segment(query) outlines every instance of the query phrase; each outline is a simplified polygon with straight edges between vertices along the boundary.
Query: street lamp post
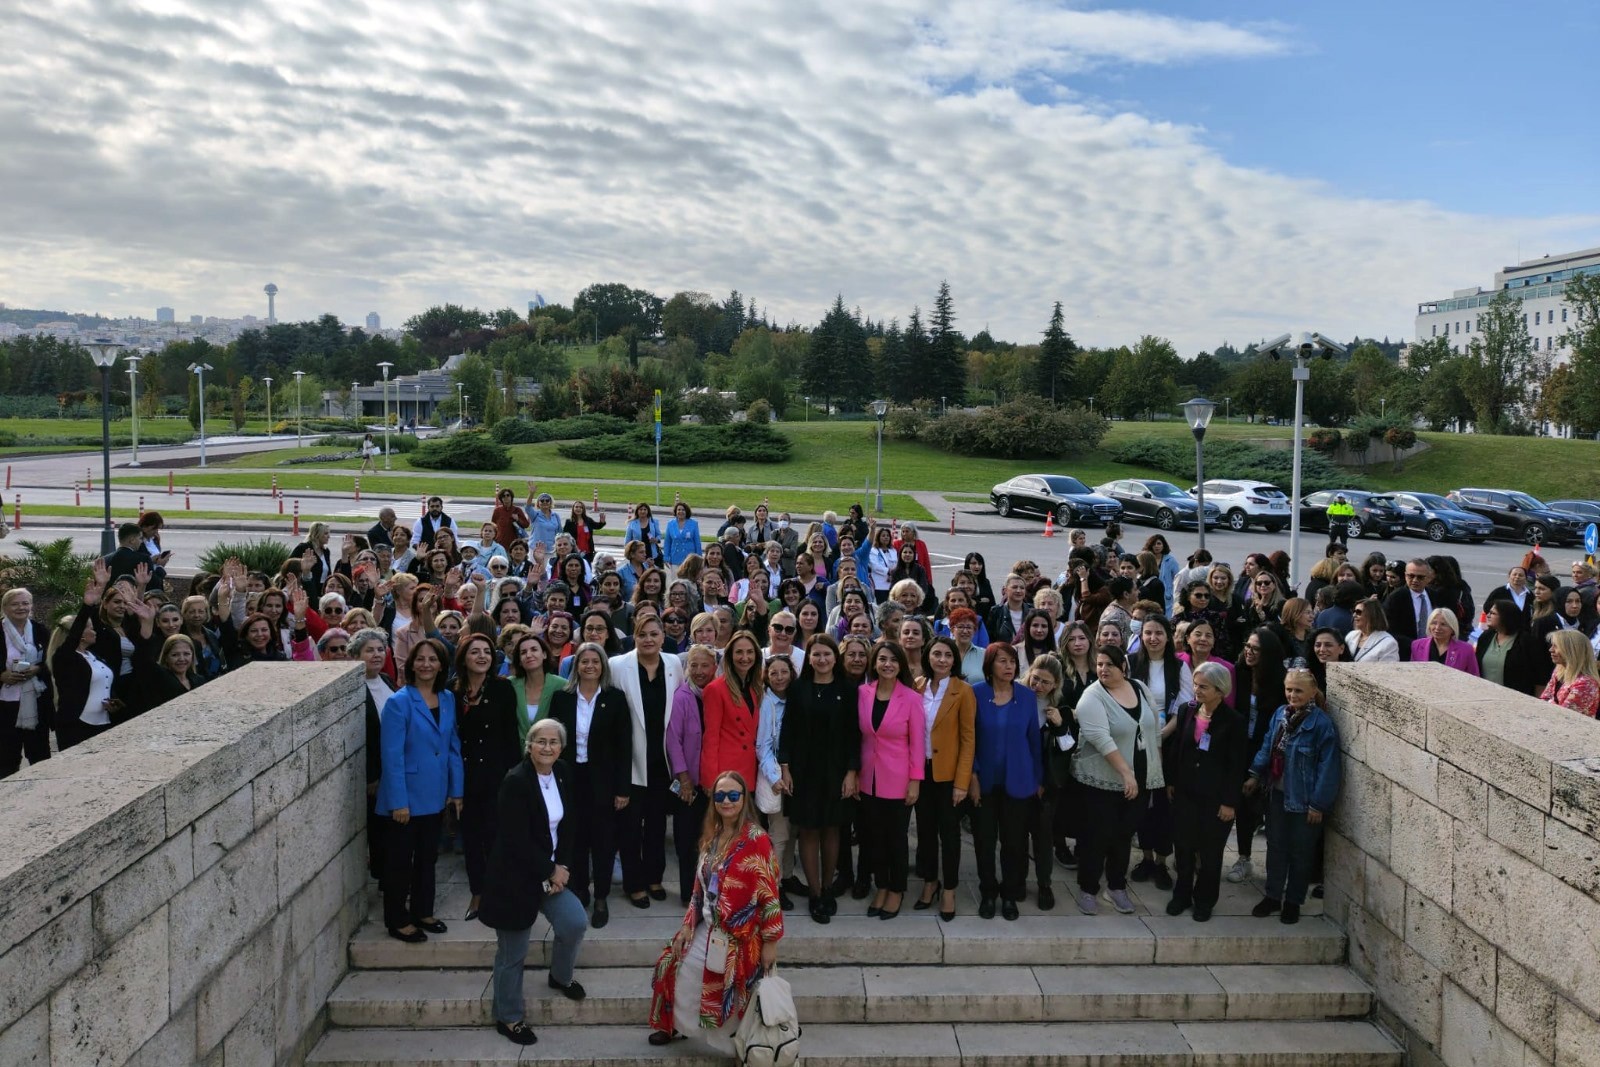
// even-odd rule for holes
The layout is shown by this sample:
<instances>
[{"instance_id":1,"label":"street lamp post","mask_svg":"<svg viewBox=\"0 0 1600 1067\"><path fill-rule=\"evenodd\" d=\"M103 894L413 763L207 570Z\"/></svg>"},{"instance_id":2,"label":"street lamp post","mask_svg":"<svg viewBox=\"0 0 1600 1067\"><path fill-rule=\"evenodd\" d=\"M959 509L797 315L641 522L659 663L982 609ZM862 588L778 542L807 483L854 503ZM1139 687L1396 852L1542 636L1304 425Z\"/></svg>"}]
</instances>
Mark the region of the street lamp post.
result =
<instances>
[{"instance_id":1,"label":"street lamp post","mask_svg":"<svg viewBox=\"0 0 1600 1067\"><path fill-rule=\"evenodd\" d=\"M1203 456L1203 440L1215 409L1214 402L1197 396L1183 405L1185 415L1195 439L1196 447L1197 523L1200 550L1204 551L1206 526Z\"/></svg>"},{"instance_id":2,"label":"street lamp post","mask_svg":"<svg viewBox=\"0 0 1600 1067\"><path fill-rule=\"evenodd\" d=\"M808 424L811 407L810 395L806 395L804 398L806 406L806 416L805 420Z\"/></svg>"},{"instance_id":3,"label":"street lamp post","mask_svg":"<svg viewBox=\"0 0 1600 1067\"><path fill-rule=\"evenodd\" d=\"M1225 407L1225 421L1231 424L1231 397L1224 397Z\"/></svg>"},{"instance_id":4,"label":"street lamp post","mask_svg":"<svg viewBox=\"0 0 1600 1067\"><path fill-rule=\"evenodd\" d=\"M262 379L266 387L266 411L267 435L269 439L272 437L273 429L271 414L272 388L274 380L271 376L266 376Z\"/></svg>"},{"instance_id":5,"label":"street lamp post","mask_svg":"<svg viewBox=\"0 0 1600 1067\"><path fill-rule=\"evenodd\" d=\"M413 435L416 436L416 432L417 428L420 424L420 383L414 383Z\"/></svg>"},{"instance_id":6,"label":"street lamp post","mask_svg":"<svg viewBox=\"0 0 1600 1067\"><path fill-rule=\"evenodd\" d=\"M351 382L352 405L356 418L360 418L362 414L362 407L358 395L359 382Z\"/></svg>"},{"instance_id":7,"label":"street lamp post","mask_svg":"<svg viewBox=\"0 0 1600 1067\"><path fill-rule=\"evenodd\" d=\"M1380 418L1386 418L1386 398L1380 398Z\"/></svg>"},{"instance_id":8,"label":"street lamp post","mask_svg":"<svg viewBox=\"0 0 1600 1067\"><path fill-rule=\"evenodd\" d=\"M132 424L132 457L128 467L137 469L140 465L138 455L139 438L137 402L138 401L137 384L138 365L142 356L136 353L128 355L127 360L129 368L128 372L130 380L130 404Z\"/></svg>"},{"instance_id":9,"label":"street lamp post","mask_svg":"<svg viewBox=\"0 0 1600 1067\"><path fill-rule=\"evenodd\" d=\"M99 338L85 346L90 350L94 364L100 369L102 389L102 434L104 513L104 527L102 531L102 555L108 556L116 551L116 541L112 519L110 483L110 469L109 396L110 373L123 346L119 343L105 338Z\"/></svg>"},{"instance_id":10,"label":"street lamp post","mask_svg":"<svg viewBox=\"0 0 1600 1067\"><path fill-rule=\"evenodd\" d=\"M297 428L297 447L303 447L303 410L301 404L301 387L305 371L296 369L293 373L296 381L296 406Z\"/></svg>"},{"instance_id":11,"label":"street lamp post","mask_svg":"<svg viewBox=\"0 0 1600 1067\"><path fill-rule=\"evenodd\" d=\"M197 362L189 365L188 370L197 375L198 381L199 413L200 457L199 466L204 469L207 465L205 426L205 415L204 372L214 369L211 365Z\"/></svg>"},{"instance_id":12,"label":"street lamp post","mask_svg":"<svg viewBox=\"0 0 1600 1067\"><path fill-rule=\"evenodd\" d=\"M875 503L875 511L880 515L883 510L883 474L882 449L885 418L889 405L886 400L876 400L871 403L871 409L877 420L878 429L877 436L877 487Z\"/></svg>"},{"instance_id":13,"label":"street lamp post","mask_svg":"<svg viewBox=\"0 0 1600 1067\"><path fill-rule=\"evenodd\" d=\"M1094 408L1094 402L1095 398L1091 395L1088 400L1089 409L1092 415Z\"/></svg>"},{"instance_id":14,"label":"street lamp post","mask_svg":"<svg viewBox=\"0 0 1600 1067\"><path fill-rule=\"evenodd\" d=\"M1305 387L1310 378L1309 361L1320 351L1324 358L1331 359L1334 354L1344 354L1344 347L1316 333L1300 333L1298 341L1293 341L1288 333L1266 343L1260 350L1276 361L1286 355L1293 360L1292 378L1295 384L1292 478L1290 507L1291 511L1290 584L1296 586L1301 567L1299 545L1301 526L1301 507L1304 407Z\"/></svg>"},{"instance_id":15,"label":"street lamp post","mask_svg":"<svg viewBox=\"0 0 1600 1067\"><path fill-rule=\"evenodd\" d=\"M390 437L388 411L388 391L389 373L394 365L392 362L385 361L378 364L383 376L383 417L385 436L385 470L391 470L390 451Z\"/></svg>"},{"instance_id":16,"label":"street lamp post","mask_svg":"<svg viewBox=\"0 0 1600 1067\"><path fill-rule=\"evenodd\" d=\"M462 391L464 387L462 382L457 382L458 396L458 423L464 429L466 414L465 406L466 398Z\"/></svg>"}]
</instances>

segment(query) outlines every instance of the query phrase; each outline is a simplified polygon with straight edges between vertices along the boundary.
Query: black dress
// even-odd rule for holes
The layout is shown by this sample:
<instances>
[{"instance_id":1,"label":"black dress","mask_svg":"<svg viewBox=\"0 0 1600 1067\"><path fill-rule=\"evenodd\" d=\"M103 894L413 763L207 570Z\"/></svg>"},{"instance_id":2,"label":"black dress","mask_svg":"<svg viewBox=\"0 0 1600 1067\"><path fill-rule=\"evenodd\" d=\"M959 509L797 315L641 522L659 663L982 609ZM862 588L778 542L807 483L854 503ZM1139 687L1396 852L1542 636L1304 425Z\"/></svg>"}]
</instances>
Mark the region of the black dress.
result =
<instances>
[{"instance_id":1,"label":"black dress","mask_svg":"<svg viewBox=\"0 0 1600 1067\"><path fill-rule=\"evenodd\" d=\"M495 839L498 795L503 778L519 761L520 742L514 689L506 679L491 676L486 678L477 702L469 704L464 694L458 694L457 731L460 739L465 777L461 818L467 871L471 890L475 896L482 893L490 849Z\"/></svg>"},{"instance_id":2,"label":"black dress","mask_svg":"<svg viewBox=\"0 0 1600 1067\"><path fill-rule=\"evenodd\" d=\"M805 677L791 687L778 746L778 761L788 766L795 790L785 801L785 813L801 829L820 829L846 825L854 814L855 803L840 796L846 773L860 768L860 733L855 687L840 678L821 685Z\"/></svg>"}]
</instances>

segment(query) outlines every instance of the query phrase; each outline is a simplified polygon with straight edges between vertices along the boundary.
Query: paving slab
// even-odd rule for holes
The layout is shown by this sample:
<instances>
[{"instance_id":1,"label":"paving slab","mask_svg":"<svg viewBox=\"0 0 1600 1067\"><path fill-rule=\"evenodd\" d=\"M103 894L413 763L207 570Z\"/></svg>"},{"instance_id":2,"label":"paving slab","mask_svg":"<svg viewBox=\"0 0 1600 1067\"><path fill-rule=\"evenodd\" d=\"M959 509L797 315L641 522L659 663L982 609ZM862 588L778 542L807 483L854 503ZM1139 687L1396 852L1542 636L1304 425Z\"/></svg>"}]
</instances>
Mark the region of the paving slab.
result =
<instances>
[{"instance_id":1,"label":"paving slab","mask_svg":"<svg viewBox=\"0 0 1600 1067\"><path fill-rule=\"evenodd\" d=\"M393 1026L425 1028L488 1025L491 1021L489 981L492 976L485 970L460 971L392 970L384 971L351 971L337 986L328 999L329 1023L341 1027Z\"/></svg>"},{"instance_id":2,"label":"paving slab","mask_svg":"<svg viewBox=\"0 0 1600 1067\"><path fill-rule=\"evenodd\" d=\"M1206 968L1151 965L1129 966L1045 966L1032 968L1043 995L1043 1019L1085 1021L1225 1019L1227 998L1221 985Z\"/></svg>"},{"instance_id":3,"label":"paving slab","mask_svg":"<svg viewBox=\"0 0 1600 1067\"><path fill-rule=\"evenodd\" d=\"M1115 1064L1119 1067L1187 1063L1190 1049L1173 1023L1125 1023L958 1024L955 1028L964 1067L1087 1067L1091 1065Z\"/></svg>"},{"instance_id":4,"label":"paving slab","mask_svg":"<svg viewBox=\"0 0 1600 1067\"><path fill-rule=\"evenodd\" d=\"M863 973L866 992L866 1020L871 1023L981 1021L1030 1021L1043 1019L1040 988L1030 967L989 967L957 968L946 966L864 968Z\"/></svg>"},{"instance_id":5,"label":"paving slab","mask_svg":"<svg viewBox=\"0 0 1600 1067\"><path fill-rule=\"evenodd\" d=\"M1265 965L1245 966L1213 965L1208 969L1227 995L1227 1019L1275 1019L1305 1017L1329 1019L1365 1017L1371 1011L1374 995L1372 989L1348 968L1340 965Z\"/></svg>"},{"instance_id":6,"label":"paving slab","mask_svg":"<svg viewBox=\"0 0 1600 1067\"><path fill-rule=\"evenodd\" d=\"M1148 916L1141 920L1154 938L1155 962L1179 964L1246 964L1259 963L1306 964L1342 962L1346 942L1342 931L1321 917L1302 917L1300 922L1288 926L1273 918L1215 916L1205 924L1195 923L1187 916L1161 915Z\"/></svg>"},{"instance_id":7,"label":"paving slab","mask_svg":"<svg viewBox=\"0 0 1600 1067\"><path fill-rule=\"evenodd\" d=\"M1024 917L1014 921L990 920L958 916L956 920L941 926L944 942L943 960L950 964L1000 965L1097 964L1132 964L1152 962L1155 952L1154 937L1137 916L1072 916Z\"/></svg>"},{"instance_id":8,"label":"paving slab","mask_svg":"<svg viewBox=\"0 0 1600 1067\"><path fill-rule=\"evenodd\" d=\"M1192 1050L1194 1067L1399 1067L1405 1057L1399 1047L1377 1027L1367 1022L1269 1022L1183 1023L1176 1028Z\"/></svg>"}]
</instances>

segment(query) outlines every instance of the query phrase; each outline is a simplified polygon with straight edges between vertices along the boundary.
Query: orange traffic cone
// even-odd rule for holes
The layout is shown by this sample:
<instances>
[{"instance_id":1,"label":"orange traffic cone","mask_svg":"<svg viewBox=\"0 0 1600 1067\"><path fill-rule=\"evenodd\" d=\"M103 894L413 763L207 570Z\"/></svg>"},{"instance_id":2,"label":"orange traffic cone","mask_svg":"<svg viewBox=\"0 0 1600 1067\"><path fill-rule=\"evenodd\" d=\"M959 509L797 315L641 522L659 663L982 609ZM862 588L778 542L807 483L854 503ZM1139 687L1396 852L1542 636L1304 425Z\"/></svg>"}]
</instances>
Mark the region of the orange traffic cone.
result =
<instances>
[{"instance_id":1,"label":"orange traffic cone","mask_svg":"<svg viewBox=\"0 0 1600 1067\"><path fill-rule=\"evenodd\" d=\"M1053 518L1053 512L1047 513L1046 524L1042 536L1046 538L1053 538L1055 532Z\"/></svg>"}]
</instances>

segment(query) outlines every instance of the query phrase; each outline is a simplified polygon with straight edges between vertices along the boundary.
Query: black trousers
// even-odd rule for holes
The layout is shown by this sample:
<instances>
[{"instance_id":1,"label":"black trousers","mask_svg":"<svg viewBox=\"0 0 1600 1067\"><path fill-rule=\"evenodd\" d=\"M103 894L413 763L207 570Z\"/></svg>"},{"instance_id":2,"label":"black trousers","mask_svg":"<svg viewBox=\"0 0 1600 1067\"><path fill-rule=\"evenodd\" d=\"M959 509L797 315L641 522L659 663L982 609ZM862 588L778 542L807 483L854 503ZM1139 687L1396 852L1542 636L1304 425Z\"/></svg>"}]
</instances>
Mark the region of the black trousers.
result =
<instances>
[{"instance_id":1,"label":"black trousers","mask_svg":"<svg viewBox=\"0 0 1600 1067\"><path fill-rule=\"evenodd\" d=\"M649 886L662 884L666 863L665 840L670 801L674 800L669 788L670 780L663 780L658 784L631 787L629 805L618 816L619 827L617 836L620 843L624 892L632 895L645 892Z\"/></svg>"},{"instance_id":2,"label":"black trousers","mask_svg":"<svg viewBox=\"0 0 1600 1067\"><path fill-rule=\"evenodd\" d=\"M1241 795L1239 806L1236 809L1236 841L1238 856L1242 859L1252 858L1253 841L1257 831L1265 820L1266 803L1265 790L1258 789L1255 794L1248 796Z\"/></svg>"},{"instance_id":3,"label":"black trousers","mask_svg":"<svg viewBox=\"0 0 1600 1067\"><path fill-rule=\"evenodd\" d=\"M671 810L675 851L679 868L680 896L685 902L691 897L695 878L699 852L698 844L709 802L708 795L698 790L692 803L683 801L669 792L669 806Z\"/></svg>"},{"instance_id":4,"label":"black trousers","mask_svg":"<svg viewBox=\"0 0 1600 1067\"><path fill-rule=\"evenodd\" d=\"M953 801L953 781L940 782L933 780L931 760L927 766L915 810L917 831L917 847L915 857L915 871L922 880L940 882L943 889L957 889L959 882L960 852L960 811Z\"/></svg>"},{"instance_id":5,"label":"black trousers","mask_svg":"<svg viewBox=\"0 0 1600 1067\"><path fill-rule=\"evenodd\" d=\"M368 868L370 876L381 881L384 874L388 832L387 827L390 820L385 816L378 814L375 807L375 797L369 794L367 802L366 832L368 851Z\"/></svg>"},{"instance_id":6,"label":"black trousers","mask_svg":"<svg viewBox=\"0 0 1600 1067\"><path fill-rule=\"evenodd\" d=\"M383 895L384 921L387 928L396 929L434 916L435 898L435 871L443 812L426 815L412 815L404 825L388 818L385 866L380 885Z\"/></svg>"},{"instance_id":7,"label":"black trousers","mask_svg":"<svg viewBox=\"0 0 1600 1067\"><path fill-rule=\"evenodd\" d=\"M870 856L873 865L870 869L878 889L898 893L906 891L909 863L909 848L908 837L911 809L903 798L897 799L862 795L857 821L858 834L863 840L862 855ZM858 881L868 872L858 865Z\"/></svg>"},{"instance_id":8,"label":"black trousers","mask_svg":"<svg viewBox=\"0 0 1600 1067\"><path fill-rule=\"evenodd\" d=\"M1163 858L1171 854L1173 850L1173 827L1170 802L1164 788L1152 791L1149 804L1142 817L1138 829L1138 840L1141 848L1150 850Z\"/></svg>"},{"instance_id":9,"label":"black trousers","mask_svg":"<svg viewBox=\"0 0 1600 1067\"><path fill-rule=\"evenodd\" d=\"M982 795L981 804L972 809L972 826L980 893L985 899L999 896L1007 900L1019 902L1024 899L1028 860L1028 838L1033 797L1016 799L998 791ZM997 879L995 859L997 843L999 847L1000 874Z\"/></svg>"},{"instance_id":10,"label":"black trousers","mask_svg":"<svg viewBox=\"0 0 1600 1067\"><path fill-rule=\"evenodd\" d=\"M1047 786L1044 795L1031 801L1028 823L1028 835L1037 886L1043 888L1051 885L1054 860L1055 812L1059 797L1056 788Z\"/></svg>"},{"instance_id":11,"label":"black trousers","mask_svg":"<svg viewBox=\"0 0 1600 1067\"><path fill-rule=\"evenodd\" d=\"M112 724L92 725L83 722L79 719L73 719L57 727L57 746L59 751L65 751L75 745L114 728Z\"/></svg>"},{"instance_id":12,"label":"black trousers","mask_svg":"<svg viewBox=\"0 0 1600 1067\"><path fill-rule=\"evenodd\" d=\"M1108 889L1121 890L1126 888L1132 839L1149 804L1149 793L1143 789L1134 800L1126 800L1120 791L1086 787L1082 791L1082 812L1081 835L1078 841L1078 883L1083 893L1098 894L1103 873Z\"/></svg>"},{"instance_id":13,"label":"black trousers","mask_svg":"<svg viewBox=\"0 0 1600 1067\"><path fill-rule=\"evenodd\" d=\"M492 849L498 820L498 803L497 790L469 789L463 799L460 825L465 865L471 894L481 895L485 883L489 855Z\"/></svg>"},{"instance_id":14,"label":"black trousers","mask_svg":"<svg viewBox=\"0 0 1600 1067\"><path fill-rule=\"evenodd\" d=\"M18 729L16 724L19 707L17 702L5 701L0 703L0 778L9 777L20 769L24 754L30 765L42 762L50 758L49 728L42 720L34 729Z\"/></svg>"},{"instance_id":15,"label":"black trousers","mask_svg":"<svg viewBox=\"0 0 1600 1067\"><path fill-rule=\"evenodd\" d=\"M616 828L619 821L612 796L595 801L592 764L575 762L571 765L575 773L573 833L573 867L570 873L570 884L576 896L587 905L593 899L605 899L611 889L614 862L617 852Z\"/></svg>"},{"instance_id":16,"label":"black trousers","mask_svg":"<svg viewBox=\"0 0 1600 1067\"><path fill-rule=\"evenodd\" d=\"M1233 823L1222 821L1218 816L1220 802L1212 798L1196 798L1179 794L1171 803L1176 874L1173 897L1199 905L1214 906L1218 898L1224 850Z\"/></svg>"}]
</instances>

